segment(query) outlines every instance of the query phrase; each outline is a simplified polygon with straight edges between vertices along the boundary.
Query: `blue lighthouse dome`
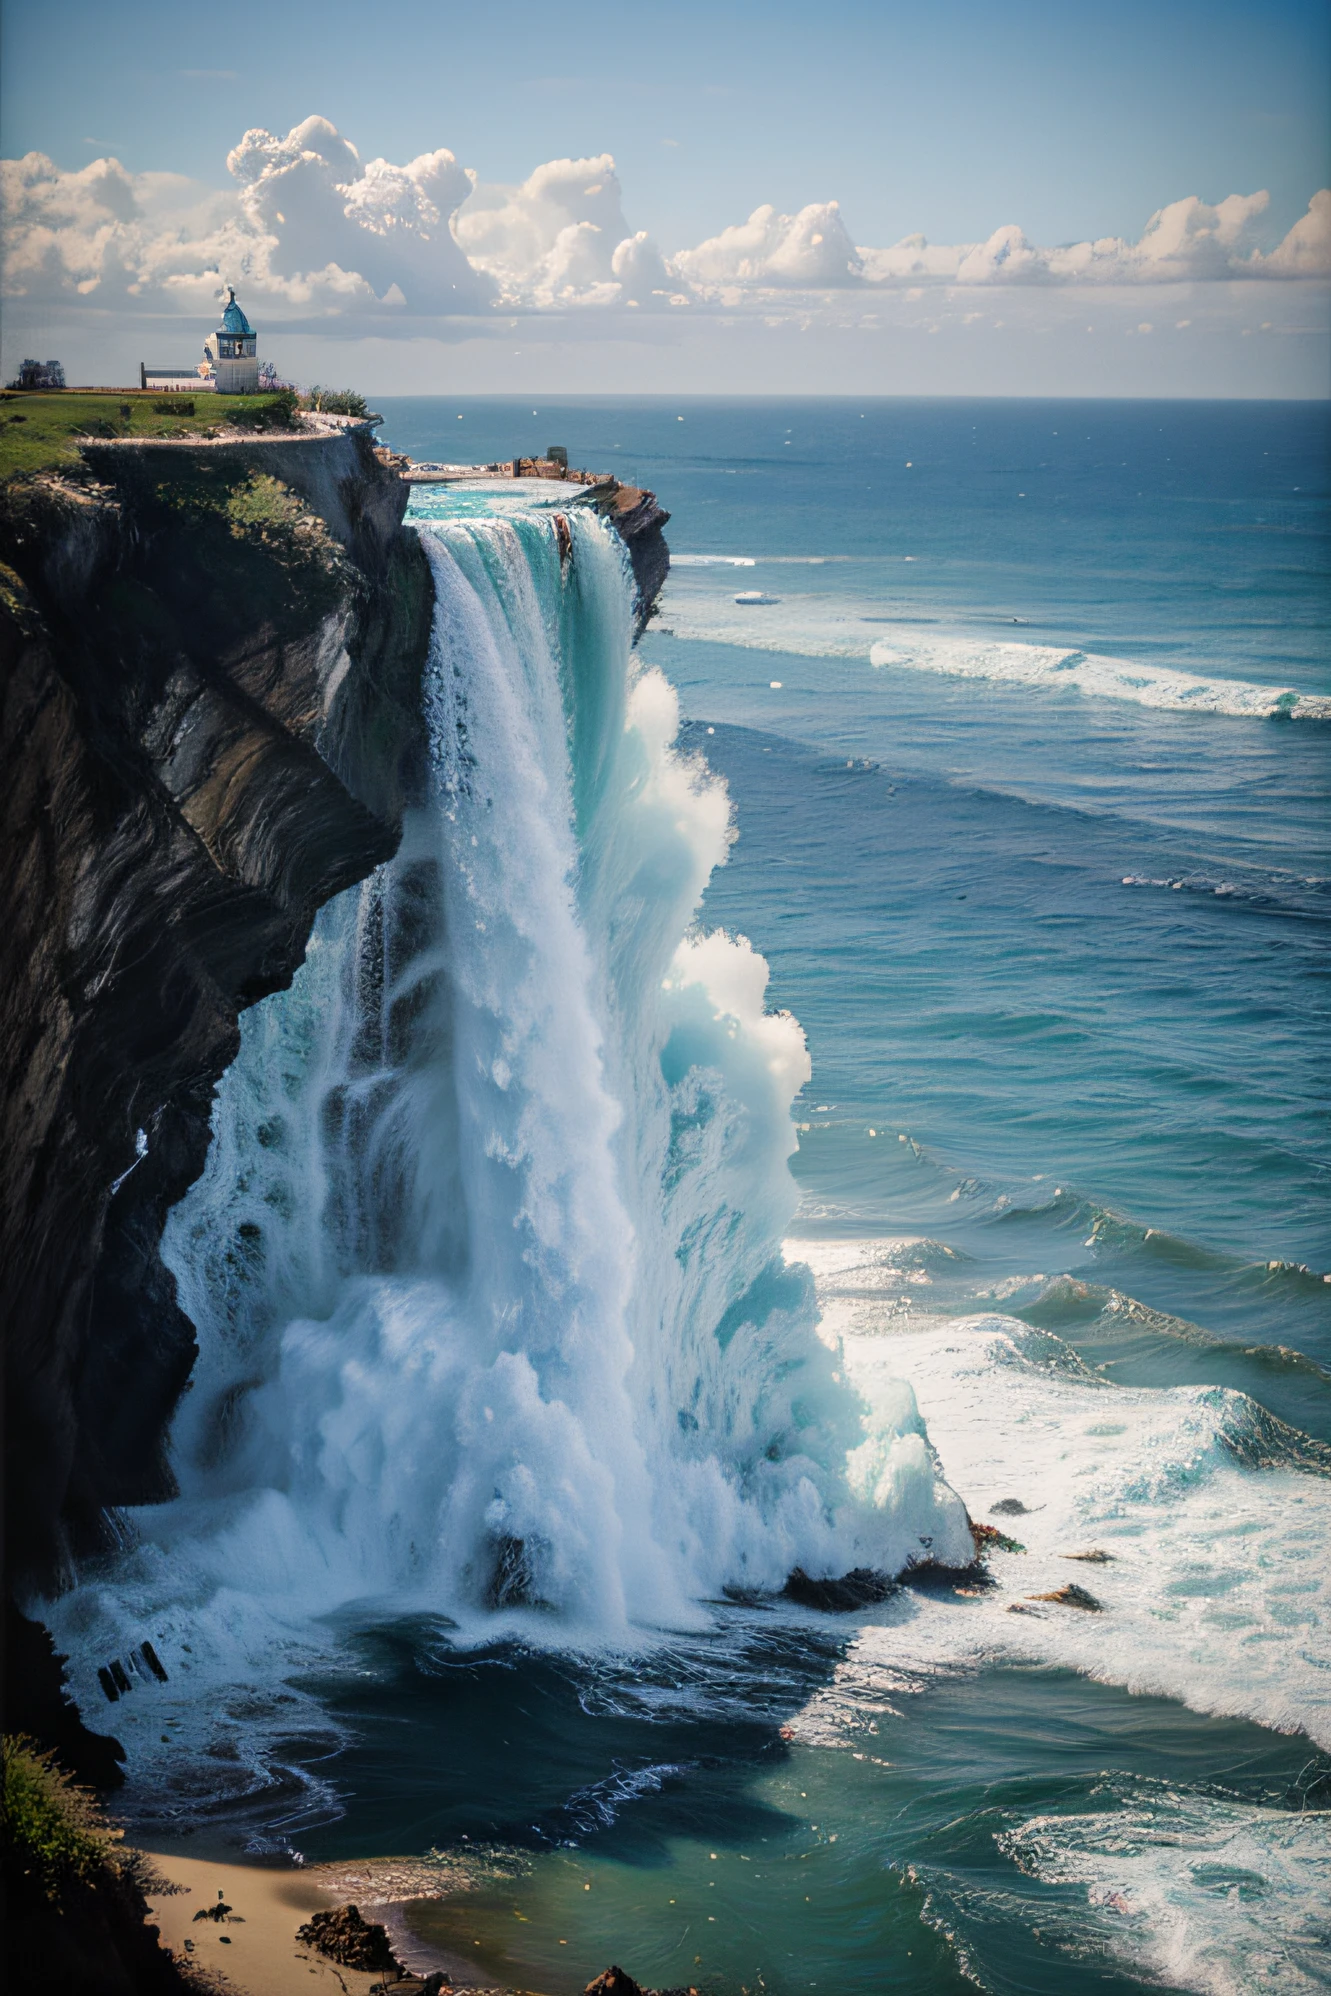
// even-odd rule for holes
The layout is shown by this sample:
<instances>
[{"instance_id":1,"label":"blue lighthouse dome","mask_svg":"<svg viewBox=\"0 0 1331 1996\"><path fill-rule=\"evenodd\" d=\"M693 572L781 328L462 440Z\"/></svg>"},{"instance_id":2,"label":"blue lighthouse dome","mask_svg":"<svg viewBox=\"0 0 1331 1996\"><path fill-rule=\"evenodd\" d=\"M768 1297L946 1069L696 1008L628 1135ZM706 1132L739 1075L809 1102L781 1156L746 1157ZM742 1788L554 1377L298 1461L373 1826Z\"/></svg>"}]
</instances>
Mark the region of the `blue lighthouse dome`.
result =
<instances>
[{"instance_id":1,"label":"blue lighthouse dome","mask_svg":"<svg viewBox=\"0 0 1331 1996\"><path fill-rule=\"evenodd\" d=\"M221 320L221 330L231 335L250 336L253 331L243 311L236 301L233 287L229 289L228 302L223 312Z\"/></svg>"}]
</instances>

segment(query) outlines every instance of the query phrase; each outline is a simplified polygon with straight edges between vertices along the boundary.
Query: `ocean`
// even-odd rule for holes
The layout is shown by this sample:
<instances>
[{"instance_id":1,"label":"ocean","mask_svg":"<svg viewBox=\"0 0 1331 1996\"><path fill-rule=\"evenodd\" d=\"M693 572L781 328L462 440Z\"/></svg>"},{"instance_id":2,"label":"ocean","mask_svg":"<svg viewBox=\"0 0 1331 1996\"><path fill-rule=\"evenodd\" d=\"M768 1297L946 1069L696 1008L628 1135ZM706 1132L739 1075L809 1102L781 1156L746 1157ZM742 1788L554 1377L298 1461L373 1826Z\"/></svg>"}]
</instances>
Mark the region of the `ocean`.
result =
<instances>
[{"instance_id":1,"label":"ocean","mask_svg":"<svg viewBox=\"0 0 1331 1996\"><path fill-rule=\"evenodd\" d=\"M1323 404L456 400L384 401L384 440L420 459L479 462L564 444L572 461L650 486L670 510L671 580L636 653L629 653L630 580L607 532L580 514L565 565L542 493L413 495L440 602L425 701L435 785L389 868L324 911L294 990L255 1008L219 1099L209 1171L172 1218L166 1248L203 1351L174 1436L181 1500L126 1519L126 1551L51 1610L81 1689L124 1632L150 1626L172 1686L124 1726L140 1832L327 1859L462 1864L474 1889L409 1908L418 1937L499 1979L569 1996L612 1957L645 1983L717 1992L1280 1990L1331 1988L1331 1297L1327 1029L1331 896L1328 413ZM912 1568L905 1586L839 1614L780 1593L786 1575ZM967 1516L1002 1533L976 1579Z\"/></svg>"}]
</instances>

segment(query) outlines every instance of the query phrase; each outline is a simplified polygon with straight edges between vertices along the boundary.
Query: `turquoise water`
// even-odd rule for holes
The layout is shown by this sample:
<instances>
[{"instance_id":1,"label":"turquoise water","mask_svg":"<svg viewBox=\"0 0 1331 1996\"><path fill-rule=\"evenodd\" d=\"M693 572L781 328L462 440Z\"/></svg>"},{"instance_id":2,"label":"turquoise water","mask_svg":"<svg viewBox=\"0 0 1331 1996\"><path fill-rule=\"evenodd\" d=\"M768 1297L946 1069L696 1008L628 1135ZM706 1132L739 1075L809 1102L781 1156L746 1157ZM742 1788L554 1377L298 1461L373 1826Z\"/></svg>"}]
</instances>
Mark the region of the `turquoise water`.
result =
<instances>
[{"instance_id":1,"label":"turquoise water","mask_svg":"<svg viewBox=\"0 0 1331 1996\"><path fill-rule=\"evenodd\" d=\"M614 557L583 522L568 576L538 512L506 531L477 503L420 494L415 509L457 624L436 659L445 847L419 825L381 884L328 913L295 993L252 1014L206 1183L185 1203L170 1250L205 1349L197 1394L177 1438L186 1496L112 1588L69 1609L62 1647L107 1616L147 1616L173 1672L187 1621L207 1630L234 1769L149 1791L149 1744L131 1745L143 1821L336 1860L441 1851L473 1868L475 1891L409 1910L420 1939L523 1985L569 1996L613 1956L643 1981L713 1990L1309 1990L1330 1986L1331 1310L1326 1043L1330 874L1327 412L1288 405L446 403L387 402L385 438L420 459L484 459L565 443L572 461L650 484L671 511L672 581L641 647L640 739L669 738L657 669L679 695L679 757L621 767ZM818 1560L786 1473L796 1447L832 1506L848 1389L879 1423L879 1514L935 1549L952 1544L947 1489L1011 1537L982 1584L927 1572L877 1606L832 1616L776 1599L763 1559ZM483 1266L536 1377L579 1417L554 1435L516 1392L504 1403L521 1461L498 1454L454 1360L465 1265ZM423 1548L440 1515L435 1488L496 1503L498 1629ZM716 1561L654 1568L700 1518L704 1440L748 1495ZM596 1258L630 1225L650 1275L628 1372L596 1309L627 1278ZM701 924L733 939L705 963L726 1032L708 1026L670 950L702 880ZM530 912L557 905L559 809L542 815L569 732L574 925ZM544 1158L536 1207L475 1219L499 1159ZM254 1419L217 1469L207 1411L249 1395ZM651 1444L643 1471L618 1463L621 1376ZM273 1667L278 1590L308 1590L307 1620ZM444 1089L427 990L453 963ZM265 1241L262 1278L219 1252L241 1221ZM553 1034L541 994L578 989L605 1043L574 1007ZM534 745L497 707L515 687L533 715ZM634 1036L666 966L666 1023ZM435 927L427 882L457 866ZM1038 1601L1073 1581L1099 1608Z\"/></svg>"}]
</instances>

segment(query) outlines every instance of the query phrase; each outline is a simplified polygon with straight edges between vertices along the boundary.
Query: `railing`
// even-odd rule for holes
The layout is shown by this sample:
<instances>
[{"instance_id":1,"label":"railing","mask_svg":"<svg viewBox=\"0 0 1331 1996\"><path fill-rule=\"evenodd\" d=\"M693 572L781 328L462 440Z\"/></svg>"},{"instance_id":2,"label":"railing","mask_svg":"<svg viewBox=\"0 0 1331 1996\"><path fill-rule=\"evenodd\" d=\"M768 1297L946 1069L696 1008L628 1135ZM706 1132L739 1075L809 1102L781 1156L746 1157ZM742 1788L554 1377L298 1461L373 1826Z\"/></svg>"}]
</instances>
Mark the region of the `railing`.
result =
<instances>
[{"instance_id":1,"label":"railing","mask_svg":"<svg viewBox=\"0 0 1331 1996\"><path fill-rule=\"evenodd\" d=\"M163 389L169 392L182 391L187 388L193 391L213 391L216 385L213 378L199 375L195 370L189 369L151 367L141 362L140 369L140 388L145 391L151 388Z\"/></svg>"}]
</instances>

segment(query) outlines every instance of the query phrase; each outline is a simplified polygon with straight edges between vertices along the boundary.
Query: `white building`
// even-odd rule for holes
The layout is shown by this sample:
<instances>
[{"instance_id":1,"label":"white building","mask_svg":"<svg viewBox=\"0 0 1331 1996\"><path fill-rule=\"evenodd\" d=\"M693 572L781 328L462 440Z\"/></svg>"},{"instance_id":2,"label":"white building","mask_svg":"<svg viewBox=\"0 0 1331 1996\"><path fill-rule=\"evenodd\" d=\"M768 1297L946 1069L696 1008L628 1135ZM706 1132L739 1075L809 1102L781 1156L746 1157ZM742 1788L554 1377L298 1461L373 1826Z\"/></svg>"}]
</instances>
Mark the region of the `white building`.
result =
<instances>
[{"instance_id":1,"label":"white building","mask_svg":"<svg viewBox=\"0 0 1331 1996\"><path fill-rule=\"evenodd\" d=\"M223 312L220 327L208 337L204 344L205 358L211 362L218 393L258 393L259 383L256 336L235 298L234 288L229 288L228 302Z\"/></svg>"}]
</instances>

